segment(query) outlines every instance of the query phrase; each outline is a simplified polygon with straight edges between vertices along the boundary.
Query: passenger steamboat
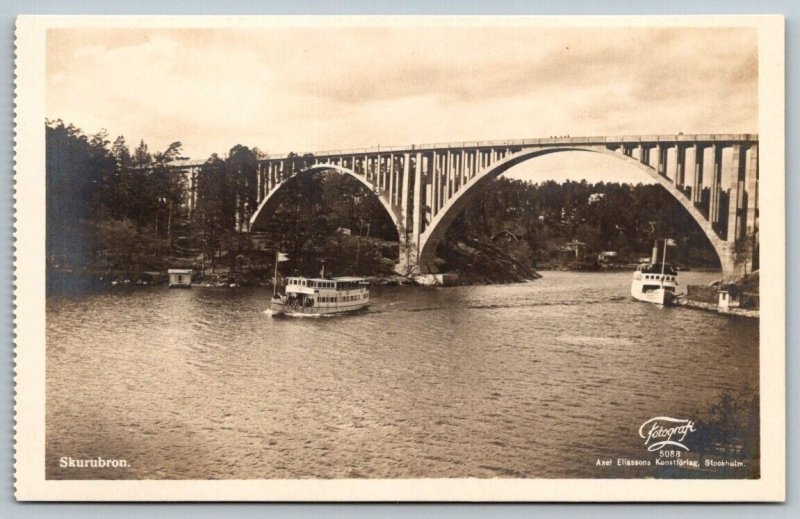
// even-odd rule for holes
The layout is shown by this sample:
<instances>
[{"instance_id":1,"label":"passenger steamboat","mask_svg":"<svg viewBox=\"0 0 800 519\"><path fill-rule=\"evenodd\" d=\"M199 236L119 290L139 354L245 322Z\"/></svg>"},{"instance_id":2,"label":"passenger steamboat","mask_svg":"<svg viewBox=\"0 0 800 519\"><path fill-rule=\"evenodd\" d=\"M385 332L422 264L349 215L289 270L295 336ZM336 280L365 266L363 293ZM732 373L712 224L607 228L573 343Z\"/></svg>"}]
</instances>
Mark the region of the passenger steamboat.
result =
<instances>
[{"instance_id":1,"label":"passenger steamboat","mask_svg":"<svg viewBox=\"0 0 800 519\"><path fill-rule=\"evenodd\" d=\"M633 274L631 285L631 296L640 301L662 305L670 305L676 300L677 270L674 266L666 263L666 254L668 246L676 246L673 239L664 239L664 249L661 264L657 263L658 253L658 239L654 245L652 262L640 264Z\"/></svg>"},{"instance_id":2,"label":"passenger steamboat","mask_svg":"<svg viewBox=\"0 0 800 519\"><path fill-rule=\"evenodd\" d=\"M287 277L283 294L275 293L271 301L271 312L273 316L317 316L349 313L365 308L369 302L369 289L367 279L358 277L312 278L297 277Z\"/></svg>"}]
</instances>

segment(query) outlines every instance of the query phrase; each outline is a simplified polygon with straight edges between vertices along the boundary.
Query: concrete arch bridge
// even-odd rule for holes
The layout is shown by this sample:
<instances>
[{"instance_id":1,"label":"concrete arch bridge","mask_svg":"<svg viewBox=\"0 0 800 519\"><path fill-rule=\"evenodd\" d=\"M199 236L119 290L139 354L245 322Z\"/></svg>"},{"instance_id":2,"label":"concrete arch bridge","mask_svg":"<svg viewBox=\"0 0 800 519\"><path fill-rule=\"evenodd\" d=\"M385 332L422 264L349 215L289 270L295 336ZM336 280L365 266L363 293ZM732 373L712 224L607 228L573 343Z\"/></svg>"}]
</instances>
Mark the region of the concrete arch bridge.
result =
<instances>
[{"instance_id":1,"label":"concrete arch bridge","mask_svg":"<svg viewBox=\"0 0 800 519\"><path fill-rule=\"evenodd\" d=\"M258 173L258 206L249 223L251 232L263 229L283 186L297 176L329 171L335 171L353 176L378 196L397 228L400 239L399 260L395 269L402 274L422 274L436 272L435 255L437 246L460 211L475 199L482 187L515 165L549 154L567 152L587 152L608 155L638 169L661 185L680 202L704 232L718 254L725 276L751 271L758 242L758 135L749 134L680 135L577 137L453 143L331 151L298 156L273 156L260 162ZM723 192L727 193L729 202L724 214L720 202Z\"/></svg>"}]
</instances>

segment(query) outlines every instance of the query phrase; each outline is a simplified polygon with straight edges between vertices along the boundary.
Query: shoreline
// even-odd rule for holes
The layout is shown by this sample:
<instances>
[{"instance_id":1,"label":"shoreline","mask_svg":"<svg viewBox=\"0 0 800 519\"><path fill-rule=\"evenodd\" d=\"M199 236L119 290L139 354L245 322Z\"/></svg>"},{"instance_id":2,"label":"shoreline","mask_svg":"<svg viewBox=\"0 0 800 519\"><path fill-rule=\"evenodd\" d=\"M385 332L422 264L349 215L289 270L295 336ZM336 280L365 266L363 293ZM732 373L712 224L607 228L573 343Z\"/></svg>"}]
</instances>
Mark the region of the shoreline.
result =
<instances>
[{"instance_id":1,"label":"shoreline","mask_svg":"<svg viewBox=\"0 0 800 519\"><path fill-rule=\"evenodd\" d=\"M684 293L676 299L675 306L725 315L755 319L760 319L760 312L756 309L730 308L726 309L715 304L689 300Z\"/></svg>"}]
</instances>

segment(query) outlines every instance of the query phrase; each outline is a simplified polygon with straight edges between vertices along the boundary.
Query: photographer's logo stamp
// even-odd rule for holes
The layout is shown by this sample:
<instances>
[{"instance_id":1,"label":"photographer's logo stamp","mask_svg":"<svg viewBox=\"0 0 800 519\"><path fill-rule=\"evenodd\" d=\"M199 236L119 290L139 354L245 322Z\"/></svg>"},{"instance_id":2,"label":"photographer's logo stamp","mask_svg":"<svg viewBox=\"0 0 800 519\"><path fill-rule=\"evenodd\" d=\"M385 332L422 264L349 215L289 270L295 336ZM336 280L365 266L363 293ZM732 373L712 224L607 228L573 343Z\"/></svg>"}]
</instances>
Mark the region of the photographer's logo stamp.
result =
<instances>
[{"instance_id":1,"label":"photographer's logo stamp","mask_svg":"<svg viewBox=\"0 0 800 519\"><path fill-rule=\"evenodd\" d=\"M655 451L660 450L666 447L676 447L689 451L689 448L683 443L690 433L696 432L695 425L693 421L685 419L679 419L663 416L659 416L648 420L641 425L639 429L639 436L645 440L644 444L648 447L648 451Z\"/></svg>"}]
</instances>

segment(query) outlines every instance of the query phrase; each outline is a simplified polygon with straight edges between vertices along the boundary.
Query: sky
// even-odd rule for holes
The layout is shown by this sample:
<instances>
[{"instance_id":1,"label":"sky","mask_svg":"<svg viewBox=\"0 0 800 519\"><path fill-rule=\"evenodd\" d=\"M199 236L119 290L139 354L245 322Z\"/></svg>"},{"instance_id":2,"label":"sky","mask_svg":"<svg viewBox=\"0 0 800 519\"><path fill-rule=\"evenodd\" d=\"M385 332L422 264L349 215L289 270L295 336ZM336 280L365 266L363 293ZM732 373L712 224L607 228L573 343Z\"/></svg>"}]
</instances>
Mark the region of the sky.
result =
<instances>
[{"instance_id":1,"label":"sky","mask_svg":"<svg viewBox=\"0 0 800 519\"><path fill-rule=\"evenodd\" d=\"M185 155L195 160L226 152L238 143L269 153L304 152L381 146L559 136L718 133L758 133L757 92L757 43L755 30L738 28L648 28L526 27L485 24L441 25L433 21L404 26L309 26L206 29L61 28L47 32L46 117L72 123L90 134L106 128L112 139L122 134L132 147L142 139L155 151L181 140ZM648 181L644 174L612 158L580 153L561 153L525 162L505 175L531 180Z\"/></svg>"}]
</instances>

